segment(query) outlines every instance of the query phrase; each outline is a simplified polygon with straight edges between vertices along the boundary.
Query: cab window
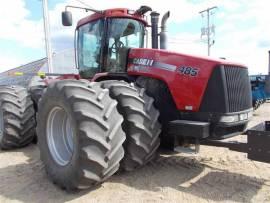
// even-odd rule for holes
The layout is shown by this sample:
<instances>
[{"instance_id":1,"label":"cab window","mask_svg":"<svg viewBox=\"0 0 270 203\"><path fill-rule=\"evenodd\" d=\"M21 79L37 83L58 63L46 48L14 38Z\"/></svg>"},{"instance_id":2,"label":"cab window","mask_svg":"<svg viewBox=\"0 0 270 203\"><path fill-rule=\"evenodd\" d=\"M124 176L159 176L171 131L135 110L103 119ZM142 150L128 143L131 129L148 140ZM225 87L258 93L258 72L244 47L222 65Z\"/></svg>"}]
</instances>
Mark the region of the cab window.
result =
<instances>
[{"instance_id":1,"label":"cab window","mask_svg":"<svg viewBox=\"0 0 270 203\"><path fill-rule=\"evenodd\" d=\"M105 68L107 72L125 72L126 66L127 52L129 48L143 48L144 42L144 25L140 22L132 19L122 18L113 18L108 20L108 29L107 42L108 46L106 62Z\"/></svg>"}]
</instances>

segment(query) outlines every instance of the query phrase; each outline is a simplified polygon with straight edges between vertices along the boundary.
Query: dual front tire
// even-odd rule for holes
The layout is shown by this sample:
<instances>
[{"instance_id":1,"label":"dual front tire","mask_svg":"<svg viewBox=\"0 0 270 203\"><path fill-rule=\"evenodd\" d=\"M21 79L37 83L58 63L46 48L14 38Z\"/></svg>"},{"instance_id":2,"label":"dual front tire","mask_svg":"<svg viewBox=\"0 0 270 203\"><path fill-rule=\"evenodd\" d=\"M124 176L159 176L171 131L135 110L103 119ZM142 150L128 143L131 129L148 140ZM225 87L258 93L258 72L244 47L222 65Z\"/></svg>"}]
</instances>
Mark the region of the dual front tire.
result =
<instances>
[{"instance_id":1,"label":"dual front tire","mask_svg":"<svg viewBox=\"0 0 270 203\"><path fill-rule=\"evenodd\" d=\"M119 168L130 171L142 166L151 160L154 156L159 144L160 125L157 121L159 114L153 105L153 99L145 94L144 90L137 87L132 84L116 81L108 81L101 83L91 83L87 81L79 80L62 80L54 83L48 86L39 102L39 108L37 116L37 128L38 142L42 161L51 180L62 188L69 190L81 189L88 188L102 182L119 170Z\"/></svg>"},{"instance_id":2,"label":"dual front tire","mask_svg":"<svg viewBox=\"0 0 270 203\"><path fill-rule=\"evenodd\" d=\"M50 179L63 189L72 190L88 188L104 181L120 169L127 171L131 171L146 164L155 157L155 153L160 143L159 136L161 126L158 121L159 113L153 104L154 99L145 93L144 89L122 81L107 81L99 83L92 83L82 80L65 80L51 83L47 88L41 87L35 87L28 90L19 86L0 86L0 149L9 149L23 147L31 143L37 134L41 158L45 166L46 171Z\"/></svg>"},{"instance_id":3,"label":"dual front tire","mask_svg":"<svg viewBox=\"0 0 270 203\"><path fill-rule=\"evenodd\" d=\"M139 87L132 83L127 83L123 81L103 81L103 87L109 89L110 96L118 102L117 109L124 119L122 126L127 138L126 142L124 144L125 152L125 156L121 163L122 168L127 171L131 171L137 168L139 168L146 164L150 161L155 157L155 153L160 143L159 135L161 131L161 126L159 122L158 123L159 111L153 106L154 99L146 94L145 89Z\"/></svg>"}]
</instances>

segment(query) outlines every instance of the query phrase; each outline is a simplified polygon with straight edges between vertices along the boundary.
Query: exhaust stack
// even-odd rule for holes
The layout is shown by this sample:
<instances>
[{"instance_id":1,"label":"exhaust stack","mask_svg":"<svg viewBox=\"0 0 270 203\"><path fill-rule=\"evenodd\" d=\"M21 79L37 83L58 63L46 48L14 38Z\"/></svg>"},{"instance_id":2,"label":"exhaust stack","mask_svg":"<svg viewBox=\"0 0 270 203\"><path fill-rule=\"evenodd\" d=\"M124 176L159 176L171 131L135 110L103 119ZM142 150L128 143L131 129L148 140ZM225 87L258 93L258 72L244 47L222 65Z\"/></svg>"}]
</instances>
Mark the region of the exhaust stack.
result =
<instances>
[{"instance_id":1,"label":"exhaust stack","mask_svg":"<svg viewBox=\"0 0 270 203\"><path fill-rule=\"evenodd\" d=\"M168 11L163 15L161 23L160 42L160 49L167 49L167 43L168 39L167 34L167 24L166 26L167 21L170 16L170 12Z\"/></svg>"},{"instance_id":2,"label":"exhaust stack","mask_svg":"<svg viewBox=\"0 0 270 203\"><path fill-rule=\"evenodd\" d=\"M159 16L160 14L156 12L151 12L151 19L152 35L152 48L154 49L158 49L159 45L158 47L158 30Z\"/></svg>"}]
</instances>

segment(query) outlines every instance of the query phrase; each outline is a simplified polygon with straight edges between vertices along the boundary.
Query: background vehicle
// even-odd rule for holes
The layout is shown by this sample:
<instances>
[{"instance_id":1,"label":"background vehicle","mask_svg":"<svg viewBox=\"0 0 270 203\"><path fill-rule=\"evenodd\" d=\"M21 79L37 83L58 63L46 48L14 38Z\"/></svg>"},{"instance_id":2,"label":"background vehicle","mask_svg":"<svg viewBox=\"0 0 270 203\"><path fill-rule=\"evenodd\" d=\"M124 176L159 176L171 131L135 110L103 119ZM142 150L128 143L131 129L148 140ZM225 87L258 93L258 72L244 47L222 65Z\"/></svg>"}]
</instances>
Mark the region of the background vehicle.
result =
<instances>
[{"instance_id":1,"label":"background vehicle","mask_svg":"<svg viewBox=\"0 0 270 203\"><path fill-rule=\"evenodd\" d=\"M258 108L264 103L268 100L270 99L270 50L269 53L269 60L268 75L252 75L251 74L250 79L252 90L252 102L254 109L256 109Z\"/></svg>"},{"instance_id":2,"label":"background vehicle","mask_svg":"<svg viewBox=\"0 0 270 203\"><path fill-rule=\"evenodd\" d=\"M269 75L253 75L249 77L251 78L250 79L252 88L252 101L254 109L256 109L260 107L260 105L261 105L266 102L266 101L270 99L270 92L267 90L268 80L270 80L270 79Z\"/></svg>"}]
</instances>

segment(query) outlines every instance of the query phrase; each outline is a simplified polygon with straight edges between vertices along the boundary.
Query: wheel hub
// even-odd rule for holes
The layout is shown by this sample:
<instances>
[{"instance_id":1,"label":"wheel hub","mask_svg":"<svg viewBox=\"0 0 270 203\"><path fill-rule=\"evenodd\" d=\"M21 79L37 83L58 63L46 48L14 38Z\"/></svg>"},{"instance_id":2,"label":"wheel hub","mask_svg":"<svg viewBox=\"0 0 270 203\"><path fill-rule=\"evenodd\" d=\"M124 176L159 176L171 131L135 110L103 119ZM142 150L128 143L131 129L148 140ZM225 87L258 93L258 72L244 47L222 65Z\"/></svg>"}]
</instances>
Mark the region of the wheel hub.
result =
<instances>
[{"instance_id":1,"label":"wheel hub","mask_svg":"<svg viewBox=\"0 0 270 203\"><path fill-rule=\"evenodd\" d=\"M48 117L47 120L46 133L49 150L52 156L56 163L62 166L63 166L67 165L70 161L72 157L74 150L74 135L73 128L74 130L71 120L71 118L63 108L59 107L54 107L50 112Z\"/></svg>"}]
</instances>

